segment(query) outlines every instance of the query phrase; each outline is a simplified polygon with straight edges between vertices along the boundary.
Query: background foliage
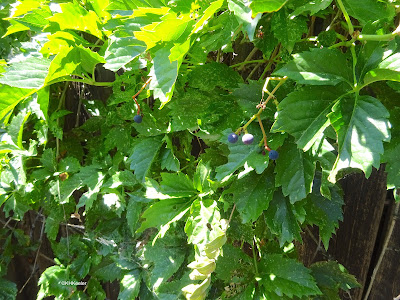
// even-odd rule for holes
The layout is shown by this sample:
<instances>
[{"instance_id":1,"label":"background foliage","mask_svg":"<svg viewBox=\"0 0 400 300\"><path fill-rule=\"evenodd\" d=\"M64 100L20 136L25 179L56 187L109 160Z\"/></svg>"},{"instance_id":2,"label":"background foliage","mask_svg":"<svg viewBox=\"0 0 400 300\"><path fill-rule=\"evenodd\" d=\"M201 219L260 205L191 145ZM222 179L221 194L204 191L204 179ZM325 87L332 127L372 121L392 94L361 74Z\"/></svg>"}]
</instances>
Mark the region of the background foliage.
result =
<instances>
[{"instance_id":1,"label":"background foliage","mask_svg":"<svg viewBox=\"0 0 400 300\"><path fill-rule=\"evenodd\" d=\"M53 295L58 299L105 299L104 283L116 281L120 284L118 299L226 299L339 299L338 292L359 286L354 277L335 261L318 262L307 268L298 260L294 241L301 241L301 232L311 225L317 225L325 249L342 219L343 194L336 182L350 172L363 171L368 178L373 168L385 162L389 189L399 188L400 120L399 94L400 88L400 43L398 22L399 2L387 0L287 0L218 0L46 1L26 0L21 2L3 1L0 5L1 22L0 72L1 168L0 204L8 221L1 229L0 296L11 300L17 296L17 285L4 278L11 259L18 254L39 253L44 239L49 242L54 255L53 264L41 273L37 300ZM34 211L41 225L40 238L35 242L26 232L15 228L28 211ZM251 133L255 138L254 144L228 143L227 136L234 131ZM65 106L70 89L79 89L74 109ZM280 156L275 162L265 155L268 149L278 150ZM88 282L83 286L59 284L63 281ZM108 70L116 73L111 80L101 79ZM144 86L148 84L137 97L140 108L131 98ZM143 123L134 123L132 117L142 113ZM111 91L106 100L99 96Z\"/></svg>"}]
</instances>

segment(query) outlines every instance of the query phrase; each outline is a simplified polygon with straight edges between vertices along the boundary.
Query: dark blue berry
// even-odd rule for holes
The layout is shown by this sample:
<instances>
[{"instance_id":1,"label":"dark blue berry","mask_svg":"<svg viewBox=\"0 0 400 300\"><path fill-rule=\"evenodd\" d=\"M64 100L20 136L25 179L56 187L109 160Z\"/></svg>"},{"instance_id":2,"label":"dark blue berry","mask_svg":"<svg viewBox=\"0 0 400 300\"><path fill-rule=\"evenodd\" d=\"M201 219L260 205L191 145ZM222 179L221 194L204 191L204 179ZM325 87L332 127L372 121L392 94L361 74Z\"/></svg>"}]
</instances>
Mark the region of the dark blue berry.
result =
<instances>
[{"instance_id":1,"label":"dark blue berry","mask_svg":"<svg viewBox=\"0 0 400 300\"><path fill-rule=\"evenodd\" d=\"M271 160L275 160L279 157L279 153L277 151L273 150L272 149L269 153L269 157Z\"/></svg>"},{"instance_id":2,"label":"dark blue berry","mask_svg":"<svg viewBox=\"0 0 400 300\"><path fill-rule=\"evenodd\" d=\"M254 140L254 136L252 134L248 134L248 133L244 135L243 134L242 141L243 143L247 145L252 144Z\"/></svg>"},{"instance_id":3,"label":"dark blue berry","mask_svg":"<svg viewBox=\"0 0 400 300\"><path fill-rule=\"evenodd\" d=\"M142 122L142 116L140 115L135 115L133 119L135 121L133 122L140 123Z\"/></svg>"},{"instance_id":4,"label":"dark blue berry","mask_svg":"<svg viewBox=\"0 0 400 300\"><path fill-rule=\"evenodd\" d=\"M238 140L238 135L234 134L236 133L232 133L228 135L228 141L231 143L236 143Z\"/></svg>"}]
</instances>

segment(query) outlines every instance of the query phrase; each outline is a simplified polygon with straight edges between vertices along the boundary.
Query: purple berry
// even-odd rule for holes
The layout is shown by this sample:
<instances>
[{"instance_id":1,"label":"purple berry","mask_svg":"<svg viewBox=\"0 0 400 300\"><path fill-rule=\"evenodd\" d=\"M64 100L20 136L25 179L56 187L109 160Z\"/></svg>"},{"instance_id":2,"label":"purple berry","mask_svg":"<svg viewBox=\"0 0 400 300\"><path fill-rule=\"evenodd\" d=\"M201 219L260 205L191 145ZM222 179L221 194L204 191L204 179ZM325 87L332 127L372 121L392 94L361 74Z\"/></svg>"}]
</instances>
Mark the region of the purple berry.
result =
<instances>
[{"instance_id":1,"label":"purple berry","mask_svg":"<svg viewBox=\"0 0 400 300\"><path fill-rule=\"evenodd\" d=\"M236 143L238 140L238 135L234 134L236 133L232 133L228 135L228 141L231 143Z\"/></svg>"},{"instance_id":2,"label":"purple berry","mask_svg":"<svg viewBox=\"0 0 400 300\"><path fill-rule=\"evenodd\" d=\"M243 135L242 140L243 143L247 145L252 144L254 140L254 136L251 134L245 133L247 134Z\"/></svg>"},{"instance_id":3,"label":"purple berry","mask_svg":"<svg viewBox=\"0 0 400 300\"><path fill-rule=\"evenodd\" d=\"M135 121L133 122L140 123L142 122L142 116L140 115L135 115L133 119Z\"/></svg>"},{"instance_id":4,"label":"purple berry","mask_svg":"<svg viewBox=\"0 0 400 300\"><path fill-rule=\"evenodd\" d=\"M272 149L269 153L269 157L271 160L275 160L279 157L279 153L277 151L273 150Z\"/></svg>"}]
</instances>

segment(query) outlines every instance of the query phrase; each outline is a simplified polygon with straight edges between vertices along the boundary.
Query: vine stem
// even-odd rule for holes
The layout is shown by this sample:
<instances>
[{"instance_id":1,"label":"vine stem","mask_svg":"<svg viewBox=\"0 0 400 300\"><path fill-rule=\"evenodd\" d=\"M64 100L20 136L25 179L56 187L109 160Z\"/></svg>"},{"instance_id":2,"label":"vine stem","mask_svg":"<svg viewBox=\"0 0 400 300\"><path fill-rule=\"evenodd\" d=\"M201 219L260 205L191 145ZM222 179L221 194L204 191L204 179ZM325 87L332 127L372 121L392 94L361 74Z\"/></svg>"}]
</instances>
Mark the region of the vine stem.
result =
<instances>
[{"instance_id":1,"label":"vine stem","mask_svg":"<svg viewBox=\"0 0 400 300\"><path fill-rule=\"evenodd\" d=\"M57 110L61 110L61 109L64 105L65 98L67 89L69 85L69 82L65 82L64 88L61 95L59 103ZM58 159L59 155L59 139L60 138L56 137L56 156ZM57 126L59 126L59 118L57 118Z\"/></svg>"},{"instance_id":2,"label":"vine stem","mask_svg":"<svg viewBox=\"0 0 400 300\"><path fill-rule=\"evenodd\" d=\"M268 61L263 59L261 61L261 59L259 60L250 60L246 61L246 60L242 62L235 64L229 66L232 68L233 68L241 66L248 64L259 63L264 63Z\"/></svg>"},{"instance_id":3,"label":"vine stem","mask_svg":"<svg viewBox=\"0 0 400 300\"><path fill-rule=\"evenodd\" d=\"M132 97L134 101L135 101L138 108L137 113L139 116L140 112L140 106L137 100L136 99L136 98L144 89L150 82L152 78L149 78L143 85L139 91L133 96Z\"/></svg>"},{"instance_id":4,"label":"vine stem","mask_svg":"<svg viewBox=\"0 0 400 300\"><path fill-rule=\"evenodd\" d=\"M258 48L254 47L250 53L248 55L244 61L245 62L247 62L251 60L251 59L255 54L258 50ZM246 64L242 64L238 69L239 71L243 69L245 65Z\"/></svg>"},{"instance_id":5,"label":"vine stem","mask_svg":"<svg viewBox=\"0 0 400 300\"><path fill-rule=\"evenodd\" d=\"M252 247L253 259L255 268L255 272L256 274L254 275L258 276L258 268L256 255L255 250L256 243L255 238L255 236L253 236L253 243Z\"/></svg>"},{"instance_id":6,"label":"vine stem","mask_svg":"<svg viewBox=\"0 0 400 300\"><path fill-rule=\"evenodd\" d=\"M269 101L270 99L274 97L274 93L278 90L281 85L286 81L288 77L286 76L282 77L284 78L273 78L269 77L266 79L266 83L263 88L263 93L265 88L266 91L266 87L270 79L274 80L278 80L280 81L276 87L270 92L267 91L269 95L266 100L262 103L261 107L256 114L253 115L245 125L236 130L235 134L240 134L243 130L246 131L247 127L261 114L266 107L266 105Z\"/></svg>"},{"instance_id":7,"label":"vine stem","mask_svg":"<svg viewBox=\"0 0 400 300\"><path fill-rule=\"evenodd\" d=\"M262 123L261 118L259 115L257 116L258 120L263 136L264 146L266 150L270 151L271 149L268 147L267 142L267 137Z\"/></svg>"},{"instance_id":8,"label":"vine stem","mask_svg":"<svg viewBox=\"0 0 400 300\"><path fill-rule=\"evenodd\" d=\"M228 222L228 226L230 224L232 217L236 207L236 204L234 204L234 205L231 212Z\"/></svg>"},{"instance_id":9,"label":"vine stem","mask_svg":"<svg viewBox=\"0 0 400 300\"><path fill-rule=\"evenodd\" d=\"M354 28L352 24L349 16L343 4L342 0L336 0L340 9L341 10L348 25L349 32L350 36L352 36L354 31Z\"/></svg>"},{"instance_id":10,"label":"vine stem","mask_svg":"<svg viewBox=\"0 0 400 300\"><path fill-rule=\"evenodd\" d=\"M391 237L396 223L396 216L398 215L399 211L400 204L399 202L395 204L395 206L394 211L393 211L391 223L386 237L383 246L382 250L380 254L376 265L373 271L369 285L366 293L363 300L367 300L371 291L378 271L382 262L387 249Z\"/></svg>"}]
</instances>

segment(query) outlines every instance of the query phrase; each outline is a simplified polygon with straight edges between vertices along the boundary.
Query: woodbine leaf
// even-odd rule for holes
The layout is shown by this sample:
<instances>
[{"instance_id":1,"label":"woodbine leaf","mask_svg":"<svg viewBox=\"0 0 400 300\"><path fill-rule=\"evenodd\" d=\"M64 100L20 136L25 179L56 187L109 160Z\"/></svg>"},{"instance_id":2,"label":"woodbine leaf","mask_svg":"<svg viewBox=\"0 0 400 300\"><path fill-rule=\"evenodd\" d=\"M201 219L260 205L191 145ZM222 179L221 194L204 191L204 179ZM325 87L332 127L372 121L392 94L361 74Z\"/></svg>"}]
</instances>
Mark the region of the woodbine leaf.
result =
<instances>
[{"instance_id":1,"label":"woodbine leaf","mask_svg":"<svg viewBox=\"0 0 400 300\"><path fill-rule=\"evenodd\" d=\"M309 51L293 54L293 60L289 62L283 67L275 72L274 75L283 76L287 76L301 84L318 85L336 85L341 82L346 82L351 86L353 86L352 81L352 73L351 68L344 54L337 50L325 48L319 49L313 48ZM328 61L331 63L326 63Z\"/></svg>"},{"instance_id":2,"label":"woodbine leaf","mask_svg":"<svg viewBox=\"0 0 400 300\"><path fill-rule=\"evenodd\" d=\"M326 127L330 125L327 115L331 112L331 109L335 101L340 97L341 93L339 89L329 86L307 86L300 90L291 93L279 103L277 118L271 129L272 132L285 132L289 133L295 137L297 145L305 151L308 151L323 133Z\"/></svg>"},{"instance_id":3,"label":"woodbine leaf","mask_svg":"<svg viewBox=\"0 0 400 300\"><path fill-rule=\"evenodd\" d=\"M332 111L328 116L332 125L337 133L338 143L338 155L329 177L329 181L336 182L336 176L339 170L347 168L357 168L363 170L368 179L372 171L372 167L379 168L381 155L384 151L383 142L389 142L391 137L390 132L389 113L382 103L375 98L370 96L357 96L353 94L343 98L333 106Z\"/></svg>"},{"instance_id":4,"label":"woodbine leaf","mask_svg":"<svg viewBox=\"0 0 400 300\"><path fill-rule=\"evenodd\" d=\"M313 177L314 179L315 167L315 163L310 153L297 148L295 144L288 141L279 149L280 156L276 161L276 167L275 171L276 175L276 180L275 184L277 187L282 186L282 191L285 196L289 196L291 204L303 199L311 192Z\"/></svg>"}]
</instances>

